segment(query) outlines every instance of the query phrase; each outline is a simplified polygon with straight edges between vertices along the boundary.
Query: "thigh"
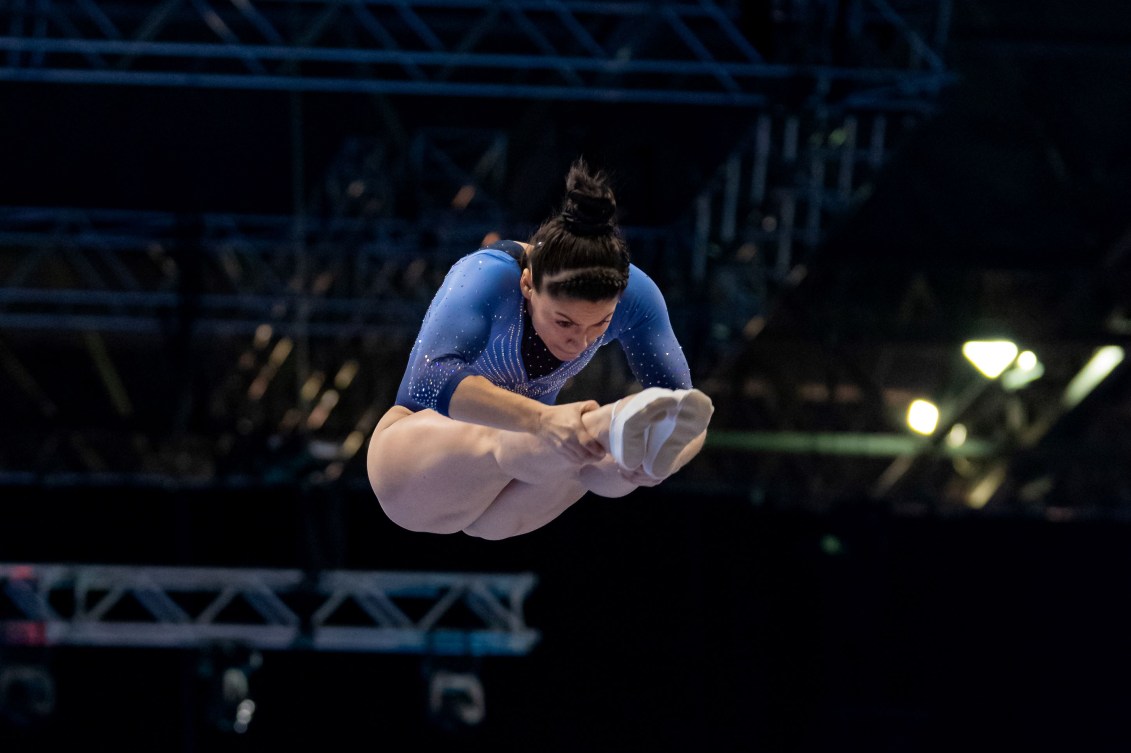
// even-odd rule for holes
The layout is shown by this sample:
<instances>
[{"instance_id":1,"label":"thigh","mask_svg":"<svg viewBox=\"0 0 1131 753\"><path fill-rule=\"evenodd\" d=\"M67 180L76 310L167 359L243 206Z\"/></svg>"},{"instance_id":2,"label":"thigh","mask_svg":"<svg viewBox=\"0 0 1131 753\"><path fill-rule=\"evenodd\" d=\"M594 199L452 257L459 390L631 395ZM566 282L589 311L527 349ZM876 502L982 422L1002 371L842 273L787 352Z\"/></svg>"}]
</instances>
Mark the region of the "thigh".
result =
<instances>
[{"instance_id":1,"label":"thigh","mask_svg":"<svg viewBox=\"0 0 1131 753\"><path fill-rule=\"evenodd\" d=\"M512 479L500 470L493 453L493 429L454 420L430 410L415 412L395 405L381 419L371 437L367 455L367 467L370 483L385 513L392 521L409 530L448 533L460 531L480 516Z\"/></svg>"},{"instance_id":2,"label":"thigh","mask_svg":"<svg viewBox=\"0 0 1131 753\"><path fill-rule=\"evenodd\" d=\"M486 509L481 516L464 529L464 533L481 538L496 540L515 536L535 530L549 523L582 498L587 490L574 473L574 477L554 484L532 484L516 480L511 482Z\"/></svg>"}]
</instances>

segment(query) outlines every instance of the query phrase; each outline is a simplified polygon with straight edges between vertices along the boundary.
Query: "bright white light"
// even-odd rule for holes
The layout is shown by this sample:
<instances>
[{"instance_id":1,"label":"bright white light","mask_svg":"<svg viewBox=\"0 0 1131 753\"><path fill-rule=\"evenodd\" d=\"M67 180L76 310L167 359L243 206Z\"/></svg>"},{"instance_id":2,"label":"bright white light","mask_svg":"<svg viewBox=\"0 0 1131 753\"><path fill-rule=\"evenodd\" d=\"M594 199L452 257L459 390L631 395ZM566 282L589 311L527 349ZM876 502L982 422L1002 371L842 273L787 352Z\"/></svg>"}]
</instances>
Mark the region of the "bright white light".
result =
<instances>
[{"instance_id":1,"label":"bright white light","mask_svg":"<svg viewBox=\"0 0 1131 753\"><path fill-rule=\"evenodd\" d=\"M234 731L238 734L243 734L247 732L255 710L255 703L250 699L245 699L238 704L235 716L233 727Z\"/></svg>"},{"instance_id":2,"label":"bright white light","mask_svg":"<svg viewBox=\"0 0 1131 753\"><path fill-rule=\"evenodd\" d=\"M1010 392L1018 390L1042 377L1045 371L1044 366L1033 351L1024 351L1017 358L1014 366L1001 375L1000 383L1003 389Z\"/></svg>"},{"instance_id":3,"label":"bright white light","mask_svg":"<svg viewBox=\"0 0 1131 753\"><path fill-rule=\"evenodd\" d=\"M968 434L967 429L963 424L959 423L954 425L947 435L946 440L947 444L952 447L960 447L966 442Z\"/></svg>"},{"instance_id":4,"label":"bright white light","mask_svg":"<svg viewBox=\"0 0 1131 753\"><path fill-rule=\"evenodd\" d=\"M907 420L909 427L915 432L926 435L932 434L937 426L939 417L939 410L932 402L916 398L909 406Z\"/></svg>"},{"instance_id":5,"label":"bright white light","mask_svg":"<svg viewBox=\"0 0 1131 753\"><path fill-rule=\"evenodd\" d=\"M1098 349L1088 362L1072 380L1066 388L1063 397L1064 406L1073 407L1080 402L1110 374L1112 370L1124 360L1125 353L1123 348L1119 346L1105 346Z\"/></svg>"},{"instance_id":6,"label":"bright white light","mask_svg":"<svg viewBox=\"0 0 1131 753\"><path fill-rule=\"evenodd\" d=\"M1018 355L1017 360L1017 368L1026 372L1034 370L1038 366L1039 361L1036 355L1033 351L1027 350Z\"/></svg>"},{"instance_id":7,"label":"bright white light","mask_svg":"<svg viewBox=\"0 0 1131 753\"><path fill-rule=\"evenodd\" d=\"M255 707L254 702L249 699L246 699L238 705L236 715L237 720L245 723L245 724L250 722L254 713Z\"/></svg>"},{"instance_id":8,"label":"bright white light","mask_svg":"<svg viewBox=\"0 0 1131 753\"><path fill-rule=\"evenodd\" d=\"M1014 361L1018 353L1018 348L1013 342L1005 340L996 341L968 341L963 346L963 354L976 368L988 378L995 379Z\"/></svg>"}]
</instances>

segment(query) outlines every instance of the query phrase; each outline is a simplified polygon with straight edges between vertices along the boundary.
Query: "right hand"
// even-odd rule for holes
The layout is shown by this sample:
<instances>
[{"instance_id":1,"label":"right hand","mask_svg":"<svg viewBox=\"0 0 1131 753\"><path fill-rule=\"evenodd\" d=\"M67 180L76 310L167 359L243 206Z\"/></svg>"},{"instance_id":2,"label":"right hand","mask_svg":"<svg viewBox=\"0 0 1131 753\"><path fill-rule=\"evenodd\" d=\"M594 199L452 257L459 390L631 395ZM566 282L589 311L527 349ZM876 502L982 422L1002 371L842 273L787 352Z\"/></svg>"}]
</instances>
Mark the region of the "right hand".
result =
<instances>
[{"instance_id":1,"label":"right hand","mask_svg":"<svg viewBox=\"0 0 1131 753\"><path fill-rule=\"evenodd\" d=\"M537 436L566 458L581 465L597 462L605 456L606 450L594 436L585 428L582 418L583 414L601 407L596 401L584 401L561 405L549 406L541 413Z\"/></svg>"}]
</instances>

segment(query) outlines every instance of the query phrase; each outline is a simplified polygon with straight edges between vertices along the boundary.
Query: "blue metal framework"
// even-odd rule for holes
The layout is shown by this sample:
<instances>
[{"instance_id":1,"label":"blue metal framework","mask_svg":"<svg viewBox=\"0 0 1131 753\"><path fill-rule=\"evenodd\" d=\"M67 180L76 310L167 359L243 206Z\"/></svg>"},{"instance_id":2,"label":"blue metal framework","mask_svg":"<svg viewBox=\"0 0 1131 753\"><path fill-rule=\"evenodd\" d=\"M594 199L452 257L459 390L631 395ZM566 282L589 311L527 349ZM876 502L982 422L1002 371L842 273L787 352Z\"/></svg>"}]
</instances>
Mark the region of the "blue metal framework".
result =
<instances>
[{"instance_id":1,"label":"blue metal framework","mask_svg":"<svg viewBox=\"0 0 1131 753\"><path fill-rule=\"evenodd\" d=\"M0 563L0 645L49 646L105 646L195 648L230 642L252 649L401 653L441 655L524 655L538 642L539 634L524 623L523 603L537 582L534 574L328 571L313 575L295 570L269 570Z\"/></svg>"},{"instance_id":2,"label":"blue metal framework","mask_svg":"<svg viewBox=\"0 0 1131 753\"><path fill-rule=\"evenodd\" d=\"M942 61L951 0L783 0L765 4L765 18L750 18L748 4L700 0L581 2L570 0L166 0L156 3L103 0L12 0L0 7L0 82L345 92L428 96L444 102L461 97L733 107L732 115L752 127L701 195L693 216L665 228L625 228L635 258L650 270L665 268L669 303L700 305L708 288L739 289L739 300L712 300L712 312L726 312L726 336L733 337L759 307L764 264L779 281L788 277L796 259L794 247L814 248L828 218L852 208L860 187L884 159L895 119L909 124L934 111L937 93L953 79ZM396 147L379 141L349 144L315 196L293 217L0 207L0 329L251 337L267 323L272 337L295 339L297 383L313 371L312 338L361 336L404 345L414 335L430 294L451 262L494 232L507 232L505 206L490 195L510 149L504 131L415 132ZM263 423L291 430L243 379L232 379L232 394L255 403ZM406 185L416 186L416 216L407 220L390 201ZM352 426L334 426L332 436L367 435L376 419L367 412ZM290 395L279 403L310 411L315 399ZM105 462L106 471L130 473L134 466ZM742 256L752 242L760 253Z\"/></svg>"},{"instance_id":3,"label":"blue metal framework","mask_svg":"<svg viewBox=\"0 0 1131 753\"><path fill-rule=\"evenodd\" d=\"M0 14L0 81L336 92L756 107L773 101L775 88L808 80L821 96L839 96L857 106L918 109L950 79L936 49L949 14L949 2L869 0L852 4L852 13L838 12L835 3L780 3L777 16L747 21L774 25L796 41L789 56L758 51L739 27L738 12L725 10L712 0L675 0L664 2L587 2L567 0L316 0L283 3L269 0L165 0L159 4L102 0L11 0ZM855 45L878 29L897 42L877 54L836 61L806 54L806 48L827 48L827 33L848 34Z\"/></svg>"},{"instance_id":4,"label":"blue metal framework","mask_svg":"<svg viewBox=\"0 0 1131 753\"><path fill-rule=\"evenodd\" d=\"M398 342L414 337L432 292L453 261L477 248L487 234L498 231L498 225L464 221L431 225L426 241L419 225L398 219L345 217L321 219L205 213L187 218L173 213L113 210L0 208L0 328L162 334L183 326L200 335L252 335L261 324L271 324L276 334L298 336L378 335ZM676 242L668 233L627 229L628 239L646 254L658 255L657 246ZM412 295L396 288L397 279L406 274L426 281ZM186 276L197 281L194 288L185 283Z\"/></svg>"}]
</instances>

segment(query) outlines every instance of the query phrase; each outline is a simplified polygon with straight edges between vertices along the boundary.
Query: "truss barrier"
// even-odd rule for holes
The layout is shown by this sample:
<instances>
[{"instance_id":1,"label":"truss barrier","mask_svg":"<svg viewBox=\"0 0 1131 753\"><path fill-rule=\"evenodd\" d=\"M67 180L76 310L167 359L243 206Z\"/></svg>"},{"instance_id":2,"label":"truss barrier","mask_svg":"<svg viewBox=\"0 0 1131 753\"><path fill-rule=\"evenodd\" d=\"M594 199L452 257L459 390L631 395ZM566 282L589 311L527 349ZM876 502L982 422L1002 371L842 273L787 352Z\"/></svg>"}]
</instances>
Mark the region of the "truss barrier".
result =
<instances>
[{"instance_id":1,"label":"truss barrier","mask_svg":"<svg viewBox=\"0 0 1131 753\"><path fill-rule=\"evenodd\" d=\"M523 655L532 650L540 635L523 621L523 603L537 582L533 574L331 571L311 574L296 570L142 567L44 564L0 564L0 645L195 648L228 642L255 649L459 655Z\"/></svg>"}]
</instances>

